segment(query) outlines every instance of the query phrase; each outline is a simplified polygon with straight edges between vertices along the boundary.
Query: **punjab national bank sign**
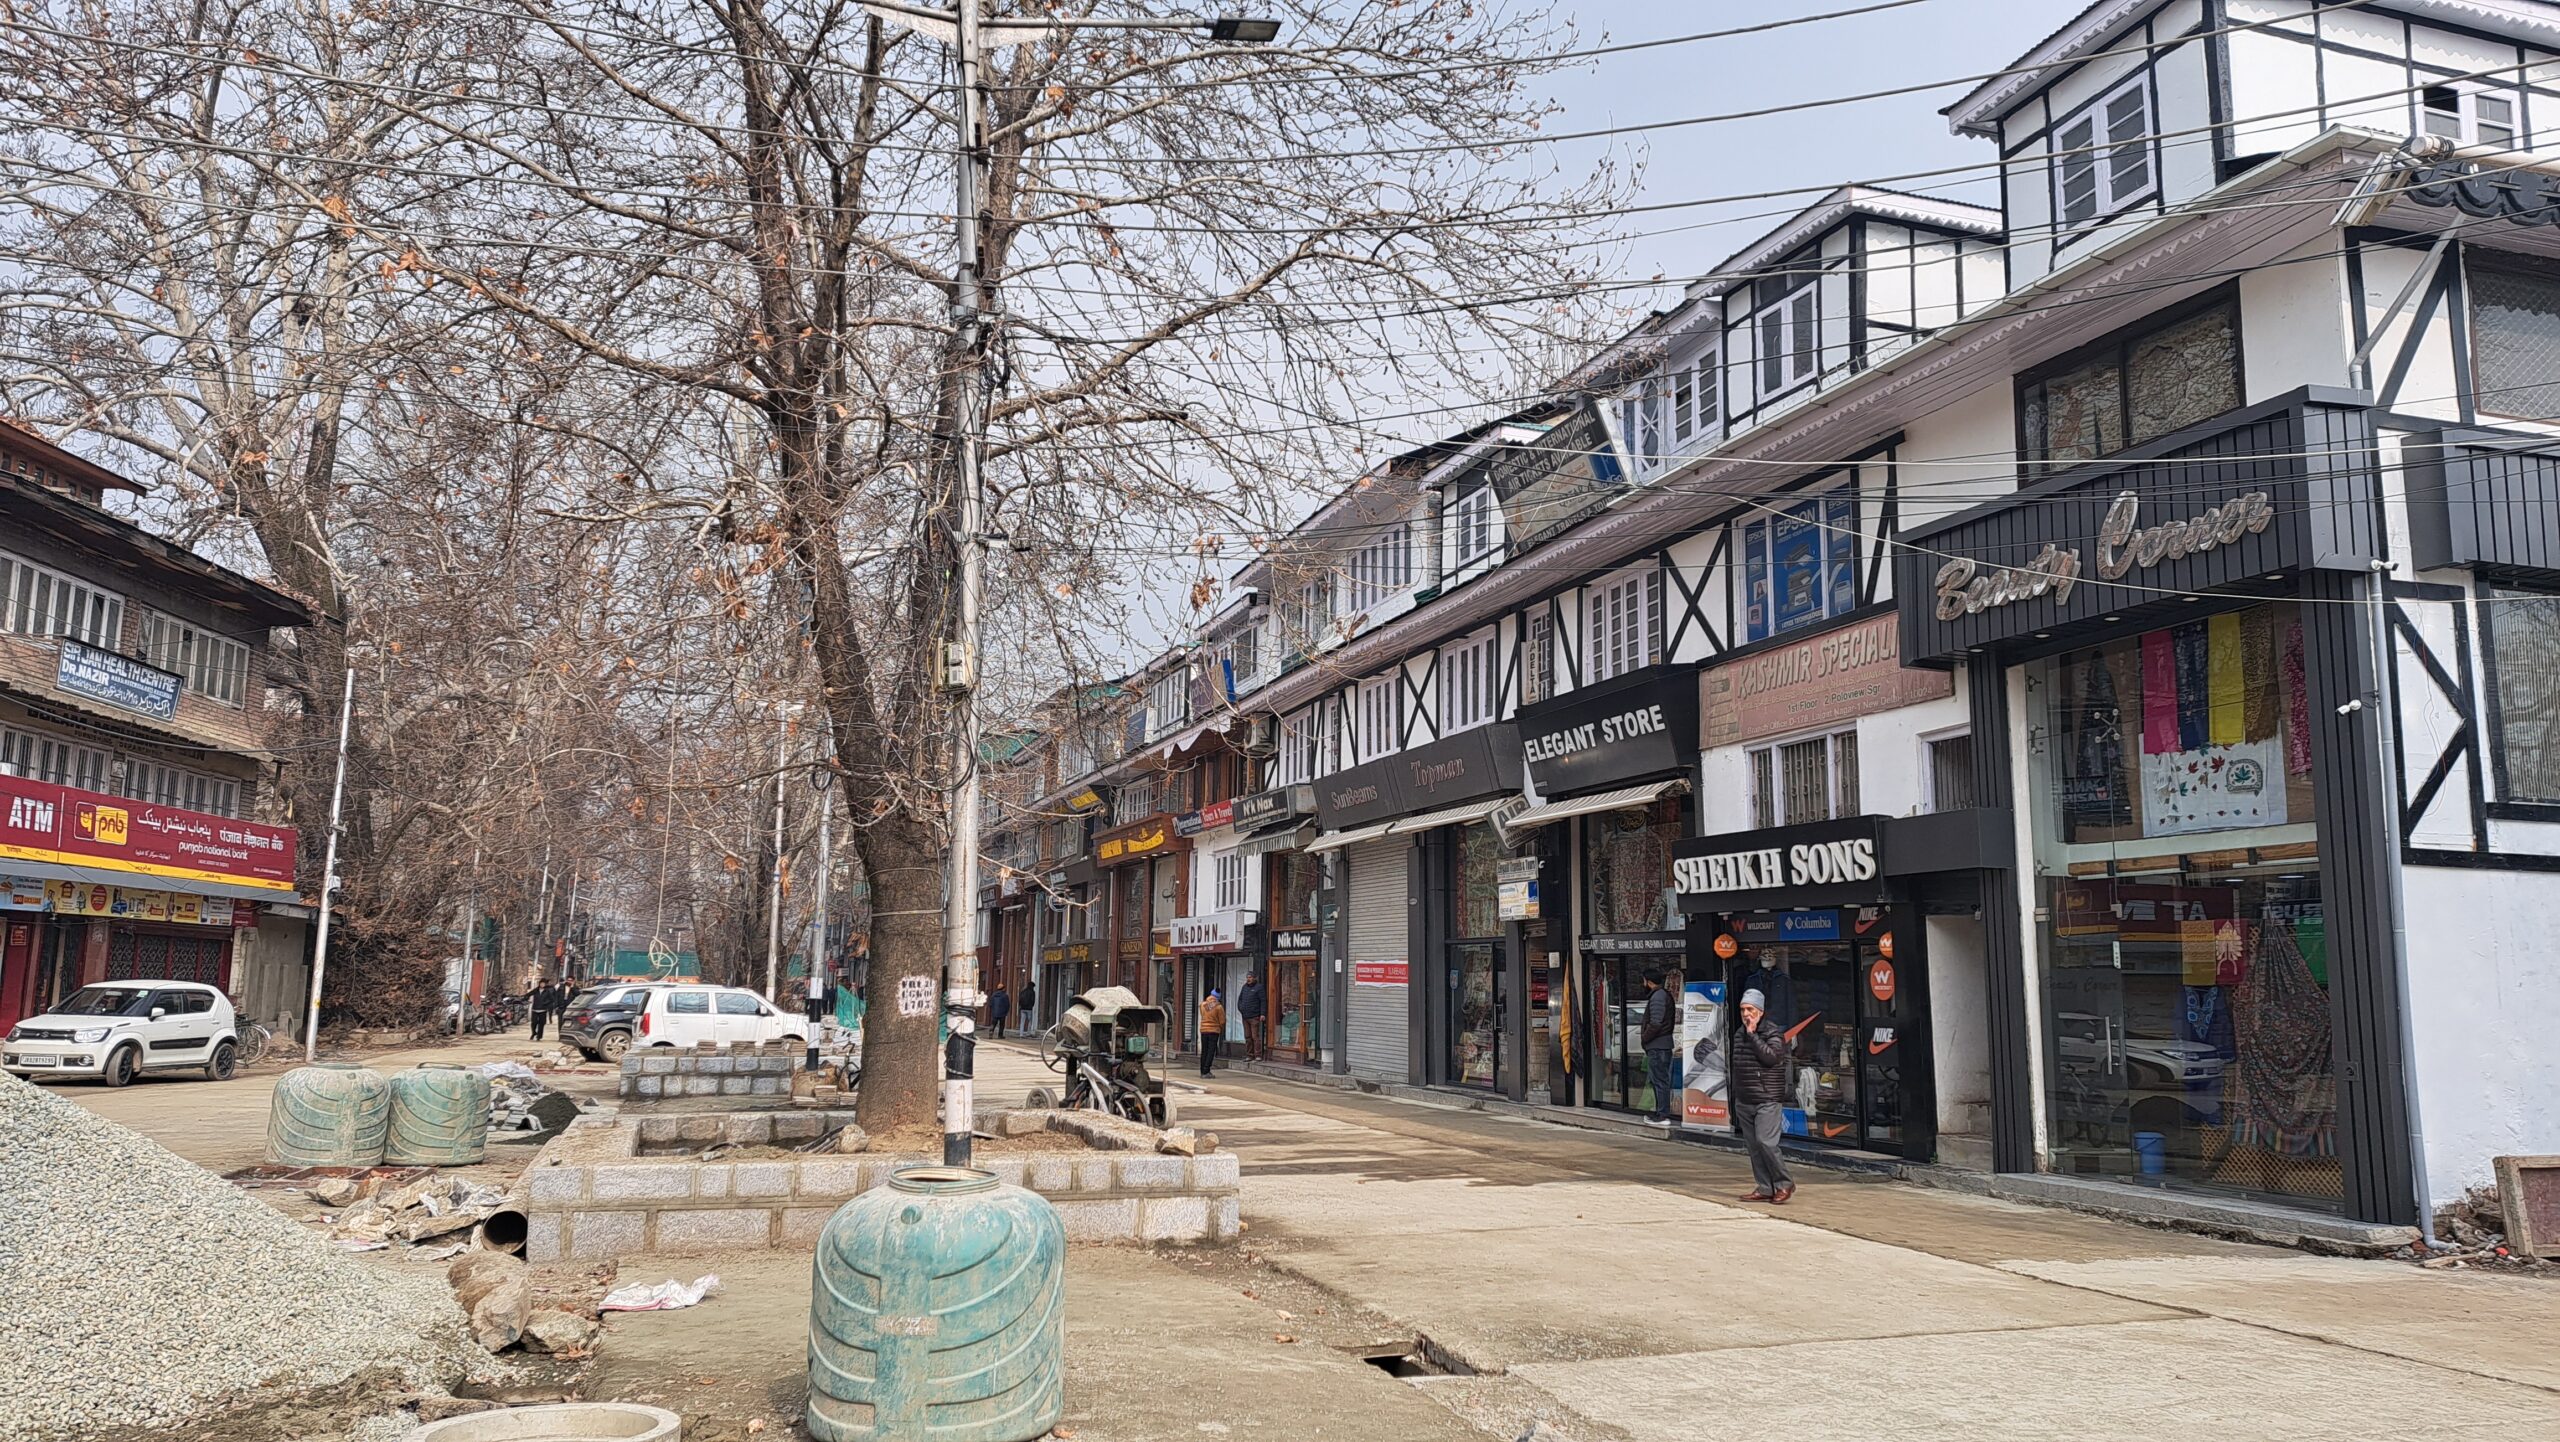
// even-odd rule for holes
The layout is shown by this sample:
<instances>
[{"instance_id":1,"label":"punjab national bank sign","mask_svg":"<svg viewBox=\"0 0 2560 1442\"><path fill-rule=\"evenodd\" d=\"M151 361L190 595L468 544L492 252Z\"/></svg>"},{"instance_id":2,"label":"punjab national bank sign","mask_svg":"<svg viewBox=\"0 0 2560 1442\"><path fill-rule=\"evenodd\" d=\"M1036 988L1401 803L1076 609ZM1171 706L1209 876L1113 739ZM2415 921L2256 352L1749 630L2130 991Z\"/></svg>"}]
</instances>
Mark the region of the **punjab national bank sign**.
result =
<instances>
[{"instance_id":1,"label":"punjab national bank sign","mask_svg":"<svg viewBox=\"0 0 2560 1442\"><path fill-rule=\"evenodd\" d=\"M214 881L266 888L288 897L294 890L296 834L291 830L13 777L0 777L0 859L102 868L164 879Z\"/></svg>"}]
</instances>

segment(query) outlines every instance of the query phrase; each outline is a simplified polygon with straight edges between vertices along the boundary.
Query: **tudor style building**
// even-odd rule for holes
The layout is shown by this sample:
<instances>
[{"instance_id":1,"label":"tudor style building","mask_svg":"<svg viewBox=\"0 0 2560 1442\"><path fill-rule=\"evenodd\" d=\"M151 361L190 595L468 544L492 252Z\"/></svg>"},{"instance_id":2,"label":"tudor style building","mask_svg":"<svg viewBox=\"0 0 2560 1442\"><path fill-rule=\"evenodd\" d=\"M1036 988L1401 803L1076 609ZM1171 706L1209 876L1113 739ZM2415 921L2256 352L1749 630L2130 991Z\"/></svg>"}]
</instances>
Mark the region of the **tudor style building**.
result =
<instances>
[{"instance_id":1,"label":"tudor style building","mask_svg":"<svg viewBox=\"0 0 2560 1442\"><path fill-rule=\"evenodd\" d=\"M2282 1214L2301 1229L2401 1225L2487 1176L2492 1155L2556 1151L2560 975L2538 960L2560 898L2560 760L2544 739L2560 672L2560 248L2560 19L2547 7L2473 0L2101 0L1947 111L1957 131L1999 147L2000 211L1855 186L1830 194L1736 254L1535 407L1399 457L1247 568L1269 674L1229 695L1231 737L1310 944L1321 1071L1592 1112L1654 1109L1634 1025L1648 975L1682 990L1680 1136L1716 1136L1729 998L1757 986L1794 1035L1787 1128L1797 1143L1979 1168L2006 1194Z\"/></svg>"}]
</instances>

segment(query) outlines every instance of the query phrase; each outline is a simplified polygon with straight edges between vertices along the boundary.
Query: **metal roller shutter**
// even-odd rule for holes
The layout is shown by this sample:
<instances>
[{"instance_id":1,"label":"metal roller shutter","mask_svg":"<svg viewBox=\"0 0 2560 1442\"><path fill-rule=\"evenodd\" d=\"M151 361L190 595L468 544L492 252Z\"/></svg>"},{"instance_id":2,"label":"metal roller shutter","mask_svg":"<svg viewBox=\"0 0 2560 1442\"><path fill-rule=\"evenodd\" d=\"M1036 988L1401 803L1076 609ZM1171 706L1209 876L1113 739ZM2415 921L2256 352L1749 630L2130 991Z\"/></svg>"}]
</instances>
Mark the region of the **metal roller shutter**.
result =
<instances>
[{"instance_id":1,"label":"metal roller shutter","mask_svg":"<svg viewBox=\"0 0 2560 1442\"><path fill-rule=\"evenodd\" d=\"M1397 837L1358 844L1348 849L1349 889L1347 925L1351 984L1346 1007L1346 1052L1349 1070L1356 1075L1402 1081L1409 1075L1409 985L1362 984L1358 979L1361 964L1386 962L1406 968L1408 940L1407 838Z\"/></svg>"}]
</instances>

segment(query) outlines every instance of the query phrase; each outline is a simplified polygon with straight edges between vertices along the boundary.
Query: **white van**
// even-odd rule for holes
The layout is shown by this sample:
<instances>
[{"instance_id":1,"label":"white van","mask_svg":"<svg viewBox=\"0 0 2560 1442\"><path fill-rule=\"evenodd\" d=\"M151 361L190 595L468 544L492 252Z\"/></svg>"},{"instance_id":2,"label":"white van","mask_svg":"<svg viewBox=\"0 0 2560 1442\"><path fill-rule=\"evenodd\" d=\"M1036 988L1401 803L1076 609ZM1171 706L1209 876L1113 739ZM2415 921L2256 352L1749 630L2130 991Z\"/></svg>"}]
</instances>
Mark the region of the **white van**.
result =
<instances>
[{"instance_id":1,"label":"white van","mask_svg":"<svg viewBox=\"0 0 2560 1442\"><path fill-rule=\"evenodd\" d=\"M720 1046L749 1045L776 1040L804 1046L808 1023L801 1014L781 1012L754 992L741 988L705 985L659 985L652 990L639 1016L637 1045L688 1048L707 1041Z\"/></svg>"}]
</instances>

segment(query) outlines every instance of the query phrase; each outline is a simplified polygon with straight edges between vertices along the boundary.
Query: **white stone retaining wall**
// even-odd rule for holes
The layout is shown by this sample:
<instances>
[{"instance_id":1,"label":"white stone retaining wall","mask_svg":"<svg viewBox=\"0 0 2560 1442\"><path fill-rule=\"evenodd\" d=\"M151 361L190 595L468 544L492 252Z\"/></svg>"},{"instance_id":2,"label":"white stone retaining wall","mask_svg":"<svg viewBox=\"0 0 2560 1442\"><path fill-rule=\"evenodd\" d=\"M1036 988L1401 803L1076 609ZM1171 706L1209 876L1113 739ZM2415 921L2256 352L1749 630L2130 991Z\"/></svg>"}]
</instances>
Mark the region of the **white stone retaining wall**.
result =
<instances>
[{"instance_id":1,"label":"white stone retaining wall","mask_svg":"<svg viewBox=\"0 0 2560 1442\"><path fill-rule=\"evenodd\" d=\"M641 1129L630 1120L586 1119L548 1143L527 1173L520 1197L530 1224L525 1256L531 1262L746 1249L808 1249L839 1205L886 1180L900 1166L939 1164L939 1157L814 1155L805 1159L728 1162L638 1158ZM1009 1183L1033 1189L1057 1207L1070 1242L1202 1244L1231 1241L1240 1234L1239 1160L1232 1152L1193 1157L1124 1151L1077 1151L984 1158L978 1165Z\"/></svg>"},{"instance_id":2,"label":"white stone retaining wall","mask_svg":"<svg viewBox=\"0 0 2560 1442\"><path fill-rule=\"evenodd\" d=\"M793 1074L805 1058L805 1048L791 1048L777 1041L723 1049L706 1042L693 1049L635 1047L621 1057L618 1096L627 1101L714 1097L788 1097Z\"/></svg>"}]
</instances>

